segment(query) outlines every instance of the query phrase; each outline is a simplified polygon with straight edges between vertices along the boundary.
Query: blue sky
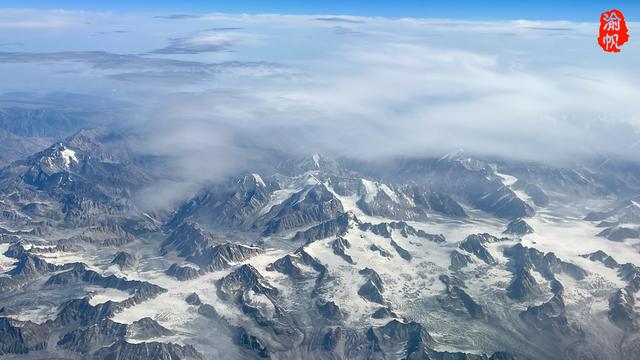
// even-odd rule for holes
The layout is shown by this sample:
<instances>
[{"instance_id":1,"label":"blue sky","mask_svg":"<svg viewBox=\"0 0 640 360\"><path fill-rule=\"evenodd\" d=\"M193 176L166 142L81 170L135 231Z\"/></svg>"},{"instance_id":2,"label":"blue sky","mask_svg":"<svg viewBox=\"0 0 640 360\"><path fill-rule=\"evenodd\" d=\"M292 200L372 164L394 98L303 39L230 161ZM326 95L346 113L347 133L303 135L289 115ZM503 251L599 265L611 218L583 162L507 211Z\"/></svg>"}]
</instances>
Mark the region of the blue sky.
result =
<instances>
[{"instance_id":1,"label":"blue sky","mask_svg":"<svg viewBox=\"0 0 640 360\"><path fill-rule=\"evenodd\" d=\"M629 20L637 21L640 16L640 1L527 1L501 1L497 0L477 1L470 0L456 1L403 0L399 1L359 0L315 1L202 1L149 1L145 0L135 1L118 0L106 1L78 1L60 0L44 1L22 0L2 1L1 7L30 8L52 8L98 10L107 10L119 12L137 11L168 12L217 12L236 13L327 14L396 17L441 18L473 20L494 20L517 19L547 20L596 21L602 11L616 8L622 11Z\"/></svg>"}]
</instances>

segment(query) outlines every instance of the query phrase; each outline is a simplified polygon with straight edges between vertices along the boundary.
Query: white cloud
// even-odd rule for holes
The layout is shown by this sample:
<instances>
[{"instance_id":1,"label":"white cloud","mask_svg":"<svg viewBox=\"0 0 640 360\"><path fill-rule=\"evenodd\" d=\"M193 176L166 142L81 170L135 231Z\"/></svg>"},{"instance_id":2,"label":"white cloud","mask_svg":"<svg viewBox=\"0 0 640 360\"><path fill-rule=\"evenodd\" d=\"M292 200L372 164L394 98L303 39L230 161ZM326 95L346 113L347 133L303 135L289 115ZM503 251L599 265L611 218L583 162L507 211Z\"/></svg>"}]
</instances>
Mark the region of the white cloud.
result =
<instances>
[{"instance_id":1,"label":"white cloud","mask_svg":"<svg viewBox=\"0 0 640 360\"><path fill-rule=\"evenodd\" d=\"M512 21L490 22L352 17L338 22L343 31L335 31L336 21L333 16L249 15L212 14L198 17L184 16L162 18L137 16L103 18L99 30L134 28L122 44L123 34L101 36L112 52L135 54L136 63L154 64L160 61L180 60L180 82L157 82L162 73L132 76L121 67L113 66L107 75L133 78L117 92L139 106L136 116L149 135L148 151L174 156L185 172L196 178L208 178L234 169L238 164L258 158L265 148L366 157L444 153L461 147L472 153L548 161L599 156L638 156L626 145L634 142L640 117L637 59L639 48L629 42L618 55L603 53L596 44L597 23ZM289 70L279 76L256 76L256 67L241 67L244 61L285 64ZM238 71L213 72L211 77L202 77L200 69L223 60L228 68L238 61ZM142 56L163 47L181 49ZM66 85L76 81L73 74L64 77ZM45 65L32 63L41 72ZM45 74L41 86L49 84ZM87 83L78 81L78 90ZM216 49L231 49L220 54Z\"/></svg>"}]
</instances>

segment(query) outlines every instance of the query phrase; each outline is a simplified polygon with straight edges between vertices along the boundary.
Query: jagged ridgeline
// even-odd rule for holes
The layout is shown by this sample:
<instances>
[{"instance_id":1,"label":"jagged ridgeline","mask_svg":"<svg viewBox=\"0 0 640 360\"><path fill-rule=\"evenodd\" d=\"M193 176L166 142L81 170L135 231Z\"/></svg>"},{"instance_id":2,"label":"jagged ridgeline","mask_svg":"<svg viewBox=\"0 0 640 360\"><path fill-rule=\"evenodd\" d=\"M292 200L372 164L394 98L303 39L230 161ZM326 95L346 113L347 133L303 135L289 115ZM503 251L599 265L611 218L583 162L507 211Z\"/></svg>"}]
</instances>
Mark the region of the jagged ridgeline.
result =
<instances>
[{"instance_id":1,"label":"jagged ridgeline","mask_svg":"<svg viewBox=\"0 0 640 360\"><path fill-rule=\"evenodd\" d=\"M639 335L637 300L640 283L640 181L638 164L610 162L566 167L477 158L462 152L434 158L401 158L372 162L346 158L334 159L316 154L306 157L270 154L258 165L205 184L166 208L149 209L142 206L151 189L186 181L162 158L136 153L134 135L101 128L66 134L79 125L76 118L55 118L62 123L59 134L45 125L42 130L51 142L15 159L0 171L0 356L8 358L103 359L462 359L473 360L546 359L636 359ZM11 129L13 136L23 136L59 114L31 115L31 125Z\"/></svg>"}]
</instances>

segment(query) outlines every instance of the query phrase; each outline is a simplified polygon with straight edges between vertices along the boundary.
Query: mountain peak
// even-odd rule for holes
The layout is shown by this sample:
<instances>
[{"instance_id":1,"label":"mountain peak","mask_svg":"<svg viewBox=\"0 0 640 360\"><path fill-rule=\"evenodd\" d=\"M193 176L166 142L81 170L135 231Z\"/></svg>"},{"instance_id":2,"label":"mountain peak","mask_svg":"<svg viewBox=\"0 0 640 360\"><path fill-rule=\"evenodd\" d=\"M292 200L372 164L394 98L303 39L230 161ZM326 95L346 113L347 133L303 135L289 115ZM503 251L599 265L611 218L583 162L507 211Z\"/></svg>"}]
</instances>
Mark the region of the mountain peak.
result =
<instances>
[{"instance_id":1,"label":"mountain peak","mask_svg":"<svg viewBox=\"0 0 640 360\"><path fill-rule=\"evenodd\" d=\"M258 174L254 173L244 175L237 180L238 184L245 186L258 187L265 188L266 184L262 177Z\"/></svg>"},{"instance_id":2,"label":"mountain peak","mask_svg":"<svg viewBox=\"0 0 640 360\"><path fill-rule=\"evenodd\" d=\"M439 159L440 162L444 162L455 161L463 160L464 158L465 153L463 149L459 149L457 150L446 154L440 158Z\"/></svg>"},{"instance_id":3,"label":"mountain peak","mask_svg":"<svg viewBox=\"0 0 640 360\"><path fill-rule=\"evenodd\" d=\"M62 142L59 142L46 149L30 158L32 160L26 160L33 166L50 175L56 173L63 172L67 172L73 168L73 166L80 162L80 154L76 151Z\"/></svg>"},{"instance_id":4,"label":"mountain peak","mask_svg":"<svg viewBox=\"0 0 640 360\"><path fill-rule=\"evenodd\" d=\"M328 171L337 171L338 167L338 163L334 159L318 153L314 153L304 158L298 163L298 167L304 171L315 171L319 170Z\"/></svg>"}]
</instances>

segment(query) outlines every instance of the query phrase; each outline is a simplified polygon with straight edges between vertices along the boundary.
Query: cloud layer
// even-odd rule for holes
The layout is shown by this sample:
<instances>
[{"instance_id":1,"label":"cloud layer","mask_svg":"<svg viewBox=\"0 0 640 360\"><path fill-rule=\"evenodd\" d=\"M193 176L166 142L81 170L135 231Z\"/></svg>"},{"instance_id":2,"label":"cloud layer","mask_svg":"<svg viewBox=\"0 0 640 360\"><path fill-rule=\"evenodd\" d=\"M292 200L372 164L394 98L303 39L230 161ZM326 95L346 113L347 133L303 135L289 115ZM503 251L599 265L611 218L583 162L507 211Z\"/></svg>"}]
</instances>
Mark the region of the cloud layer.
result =
<instances>
[{"instance_id":1,"label":"cloud layer","mask_svg":"<svg viewBox=\"0 0 640 360\"><path fill-rule=\"evenodd\" d=\"M55 14L49 24L75 24L72 30L59 30L52 43L18 30L33 17L0 10L0 17L16 29L0 35L0 44L23 44L19 47L3 46L0 55L1 91L54 91L67 89L111 96L135 104L128 120L147 136L144 151L169 156L184 175L198 181L217 177L260 158L267 149L301 154L315 152L369 159L393 156L438 155L461 148L473 154L539 161L569 161L597 157L638 157L637 130L640 124L638 47L631 41L619 55L604 54L595 43L597 24L529 21L471 22L448 20L394 19L332 16L141 14ZM39 78L36 90L28 76ZM95 42L95 33L101 33L100 42Z\"/></svg>"}]
</instances>

